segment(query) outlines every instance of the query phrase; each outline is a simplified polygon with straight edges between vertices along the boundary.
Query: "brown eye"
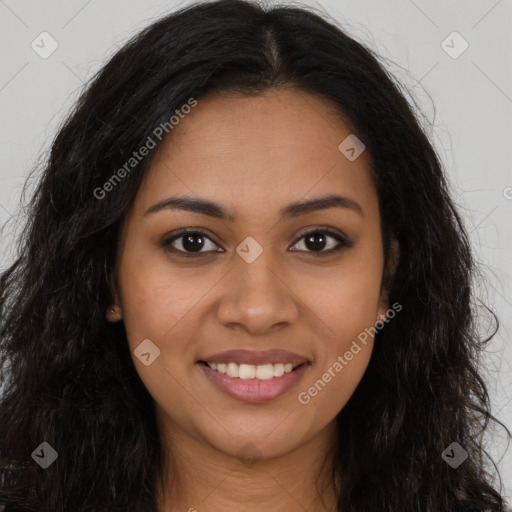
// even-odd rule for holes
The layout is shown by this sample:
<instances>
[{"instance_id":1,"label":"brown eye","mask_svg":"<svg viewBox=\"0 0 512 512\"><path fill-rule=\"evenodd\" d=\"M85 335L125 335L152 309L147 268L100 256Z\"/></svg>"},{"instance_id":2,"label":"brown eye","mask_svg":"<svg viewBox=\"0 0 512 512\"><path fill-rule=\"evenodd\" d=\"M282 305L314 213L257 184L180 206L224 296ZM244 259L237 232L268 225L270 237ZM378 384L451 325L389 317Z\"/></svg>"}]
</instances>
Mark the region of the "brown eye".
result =
<instances>
[{"instance_id":1,"label":"brown eye","mask_svg":"<svg viewBox=\"0 0 512 512\"><path fill-rule=\"evenodd\" d=\"M224 252L204 231L197 229L192 229L188 228L180 231L165 239L160 245L165 248L174 253L186 257L196 257L215 252ZM300 241L304 240L303 245L305 249L291 248L292 252L304 252L309 253L314 256L320 256L332 254L346 247L351 247L353 244L340 234L328 228L317 229L304 233L299 240L295 243L293 247L297 246Z\"/></svg>"},{"instance_id":2,"label":"brown eye","mask_svg":"<svg viewBox=\"0 0 512 512\"><path fill-rule=\"evenodd\" d=\"M205 232L198 230L189 230L183 230L162 242L162 247L167 248L173 252L180 253L185 256L196 256L204 253L217 252L221 252L217 250L211 248L217 246ZM210 247L210 250L201 250L206 247L206 248Z\"/></svg>"},{"instance_id":3,"label":"brown eye","mask_svg":"<svg viewBox=\"0 0 512 512\"><path fill-rule=\"evenodd\" d=\"M301 249L291 249L295 252L309 252L316 256L327 254L331 254L340 250L346 247L351 247L353 244L344 237L328 228L323 229L316 229L305 233L299 240L304 240L303 245L306 249L305 251Z\"/></svg>"}]
</instances>

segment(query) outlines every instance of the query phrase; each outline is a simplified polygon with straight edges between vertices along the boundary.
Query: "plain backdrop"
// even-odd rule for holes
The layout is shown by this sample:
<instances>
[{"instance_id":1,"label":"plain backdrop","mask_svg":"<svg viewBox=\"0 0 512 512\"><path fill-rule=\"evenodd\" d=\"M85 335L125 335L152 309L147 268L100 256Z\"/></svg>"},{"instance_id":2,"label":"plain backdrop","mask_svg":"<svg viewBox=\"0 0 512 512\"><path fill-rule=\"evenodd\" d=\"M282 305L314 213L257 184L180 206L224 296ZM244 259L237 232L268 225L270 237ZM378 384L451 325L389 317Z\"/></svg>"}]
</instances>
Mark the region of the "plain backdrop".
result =
<instances>
[{"instance_id":1,"label":"plain backdrop","mask_svg":"<svg viewBox=\"0 0 512 512\"><path fill-rule=\"evenodd\" d=\"M495 415L512 429L512 152L512 0L387 0L322 0L318 2L305 0L301 3L315 8L341 25L349 34L377 51L387 67L412 93L408 99L424 114L425 124L449 175L456 201L461 210L485 279L479 287L479 297L499 316L500 329L488 348L486 377ZM0 156L0 224L5 223L17 212L22 182L40 155L48 149L58 126L65 117L84 84L127 39L155 19L191 2L166 0L0 0ZM506 497L512 503L512 446L508 450L502 430L496 430L487 447L501 470ZM5 268L12 258L13 224L11 220L0 239L1 268ZM43 54L53 46L59 45L49 57Z\"/></svg>"}]
</instances>

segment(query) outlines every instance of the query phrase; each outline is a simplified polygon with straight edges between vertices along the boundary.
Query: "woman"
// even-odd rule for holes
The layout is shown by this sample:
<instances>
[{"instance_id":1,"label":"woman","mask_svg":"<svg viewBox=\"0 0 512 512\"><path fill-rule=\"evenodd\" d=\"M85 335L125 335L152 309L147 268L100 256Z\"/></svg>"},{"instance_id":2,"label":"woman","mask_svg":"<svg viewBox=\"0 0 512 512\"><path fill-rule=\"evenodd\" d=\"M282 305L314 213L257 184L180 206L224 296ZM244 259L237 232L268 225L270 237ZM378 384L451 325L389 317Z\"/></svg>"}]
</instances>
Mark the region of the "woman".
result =
<instances>
[{"instance_id":1,"label":"woman","mask_svg":"<svg viewBox=\"0 0 512 512\"><path fill-rule=\"evenodd\" d=\"M0 452L3 461L0 499L10 511L263 511L433 511L506 510L489 470L481 440L491 416L487 392L475 360L482 347L476 331L471 289L474 265L465 229L449 195L441 163L400 90L369 50L317 15L300 8L277 7L267 10L242 0L223 0L191 6L153 23L117 52L96 76L57 135L33 199L17 260L1 276L4 387L1 403Z\"/></svg>"}]
</instances>

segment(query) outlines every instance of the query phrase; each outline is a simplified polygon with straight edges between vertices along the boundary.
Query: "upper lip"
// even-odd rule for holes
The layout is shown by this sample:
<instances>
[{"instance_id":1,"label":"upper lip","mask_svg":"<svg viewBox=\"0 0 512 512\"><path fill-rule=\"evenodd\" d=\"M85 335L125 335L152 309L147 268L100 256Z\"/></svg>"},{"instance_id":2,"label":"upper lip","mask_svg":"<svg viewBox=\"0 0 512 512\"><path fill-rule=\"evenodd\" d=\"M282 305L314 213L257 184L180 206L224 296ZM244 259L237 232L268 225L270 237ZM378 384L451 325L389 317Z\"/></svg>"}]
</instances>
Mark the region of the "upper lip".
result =
<instances>
[{"instance_id":1,"label":"upper lip","mask_svg":"<svg viewBox=\"0 0 512 512\"><path fill-rule=\"evenodd\" d=\"M310 361L307 358L298 354L281 349L274 348L269 350L259 351L255 351L243 349L239 349L222 352L207 356L200 360L204 362L221 363L225 363L234 362L240 364L261 365L265 364L288 363L299 365Z\"/></svg>"}]
</instances>

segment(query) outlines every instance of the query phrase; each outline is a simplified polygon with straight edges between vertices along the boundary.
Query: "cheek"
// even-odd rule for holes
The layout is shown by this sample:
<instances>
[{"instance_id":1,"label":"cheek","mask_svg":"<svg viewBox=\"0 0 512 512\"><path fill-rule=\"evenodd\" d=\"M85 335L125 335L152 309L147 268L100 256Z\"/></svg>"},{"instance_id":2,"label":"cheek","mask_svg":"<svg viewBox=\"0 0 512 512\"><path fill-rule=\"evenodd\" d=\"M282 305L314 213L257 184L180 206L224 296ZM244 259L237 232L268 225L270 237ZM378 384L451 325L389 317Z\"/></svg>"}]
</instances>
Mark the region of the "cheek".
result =
<instances>
[{"instance_id":1,"label":"cheek","mask_svg":"<svg viewBox=\"0 0 512 512\"><path fill-rule=\"evenodd\" d=\"M130 256L122 260L119 268L121 293L123 305L123 317L130 346L135 345L145 338L153 339L157 344L164 344L168 338L181 337L176 335L193 317L194 306L199 302L211 285L200 273L185 269L177 270L165 262L165 258L155 257L140 250L127 247L126 253Z\"/></svg>"},{"instance_id":2,"label":"cheek","mask_svg":"<svg viewBox=\"0 0 512 512\"><path fill-rule=\"evenodd\" d=\"M171 266L133 247L131 252L126 251L127 257L121 260L119 268L119 277L123 311L123 316L129 348L135 368L146 388L160 406L166 410L178 411L182 409L182 404L190 399L190 389L185 390L181 382L189 382L187 373L193 368L194 355L191 350L189 341L199 322L196 312L201 308L195 307L213 284L199 274L173 271ZM150 340L160 351L157 357L147 366L134 353L144 340Z\"/></svg>"},{"instance_id":3,"label":"cheek","mask_svg":"<svg viewBox=\"0 0 512 512\"><path fill-rule=\"evenodd\" d=\"M356 297L351 301L338 300L336 307L331 305L329 331L331 335L318 341L321 346L317 352L317 357L310 376L301 387L297 397L299 402L307 407L313 406L315 420L324 423L331 421L334 417L346 404L354 392L363 377L372 354L375 319L374 311L377 297L375 293L371 298L367 295L361 295L359 303L355 301ZM371 309L368 304L372 305Z\"/></svg>"},{"instance_id":4,"label":"cheek","mask_svg":"<svg viewBox=\"0 0 512 512\"><path fill-rule=\"evenodd\" d=\"M359 343L359 347L357 350L353 349L355 354L349 349L352 358L349 362L345 359L344 352L340 355L340 360L333 358L320 372L320 373L305 391L306 393L299 397L300 402L315 405L322 416L323 423L329 421L339 413L347 403L353 394L360 382L367 368L372 349L371 341L365 346Z\"/></svg>"},{"instance_id":5,"label":"cheek","mask_svg":"<svg viewBox=\"0 0 512 512\"><path fill-rule=\"evenodd\" d=\"M376 258L370 262L361 259L346 268L333 273L336 279L325 280L322 288L311 294L311 287L307 295L313 305L316 316L320 318L324 327L318 341L319 347L315 368L310 377L300 390L303 394L298 397L300 403L314 408L323 421L327 421L343 408L352 395L364 375L371 356L380 295L381 270L380 261Z\"/></svg>"},{"instance_id":6,"label":"cheek","mask_svg":"<svg viewBox=\"0 0 512 512\"><path fill-rule=\"evenodd\" d=\"M345 350L345 346L358 336L364 329L375 325L379 306L381 277L381 268L378 260L369 265L359 262L334 270L315 287L311 287L311 283L306 280L302 282L302 296L308 298L309 305L313 308L317 316L326 328L324 332L331 340L330 347L334 347L338 350Z\"/></svg>"}]
</instances>

